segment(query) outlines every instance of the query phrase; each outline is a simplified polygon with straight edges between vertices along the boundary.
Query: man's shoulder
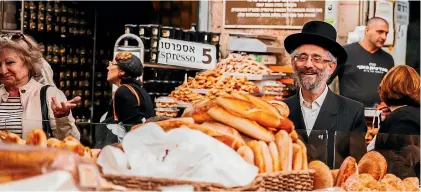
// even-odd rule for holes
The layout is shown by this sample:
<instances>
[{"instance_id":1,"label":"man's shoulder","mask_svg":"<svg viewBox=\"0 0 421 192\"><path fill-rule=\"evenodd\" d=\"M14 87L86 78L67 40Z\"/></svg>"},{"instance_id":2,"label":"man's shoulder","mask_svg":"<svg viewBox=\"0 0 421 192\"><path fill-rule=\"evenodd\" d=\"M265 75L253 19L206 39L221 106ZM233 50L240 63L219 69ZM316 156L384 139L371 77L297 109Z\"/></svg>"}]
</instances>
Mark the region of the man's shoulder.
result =
<instances>
[{"instance_id":1,"label":"man's shoulder","mask_svg":"<svg viewBox=\"0 0 421 192\"><path fill-rule=\"evenodd\" d=\"M335 93L332 94L337 98L337 101L347 110L360 109L364 109L364 104L358 101L353 100L349 98L339 95Z\"/></svg>"},{"instance_id":2,"label":"man's shoulder","mask_svg":"<svg viewBox=\"0 0 421 192\"><path fill-rule=\"evenodd\" d=\"M343 48L347 51L352 50L356 50L354 49L358 48L358 42L353 43L349 44L343 46Z\"/></svg>"}]
</instances>

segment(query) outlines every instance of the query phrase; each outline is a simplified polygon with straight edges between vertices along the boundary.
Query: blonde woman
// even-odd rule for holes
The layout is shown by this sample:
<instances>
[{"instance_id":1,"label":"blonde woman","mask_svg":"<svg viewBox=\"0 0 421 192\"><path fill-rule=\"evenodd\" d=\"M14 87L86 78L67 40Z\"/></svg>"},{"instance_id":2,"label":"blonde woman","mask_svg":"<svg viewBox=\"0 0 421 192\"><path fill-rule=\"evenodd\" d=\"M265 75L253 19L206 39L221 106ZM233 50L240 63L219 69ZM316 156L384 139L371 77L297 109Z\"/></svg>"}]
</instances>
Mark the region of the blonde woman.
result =
<instances>
[{"instance_id":1,"label":"blonde woman","mask_svg":"<svg viewBox=\"0 0 421 192\"><path fill-rule=\"evenodd\" d=\"M14 133L26 139L27 135L31 130L45 127L42 122L41 100L40 96L43 85L35 80L40 78L43 70L42 55L37 44L32 41L28 41L23 34L18 33L11 35L1 35L0 40L0 129L6 130ZM71 113L71 109L73 109L80 100L80 96L68 101L61 90L54 87L49 87L46 92L46 101L48 114L44 114L48 117L49 123L46 124L50 127L53 138L62 139L70 135L80 140L80 133L75 125L75 121Z\"/></svg>"}]
</instances>

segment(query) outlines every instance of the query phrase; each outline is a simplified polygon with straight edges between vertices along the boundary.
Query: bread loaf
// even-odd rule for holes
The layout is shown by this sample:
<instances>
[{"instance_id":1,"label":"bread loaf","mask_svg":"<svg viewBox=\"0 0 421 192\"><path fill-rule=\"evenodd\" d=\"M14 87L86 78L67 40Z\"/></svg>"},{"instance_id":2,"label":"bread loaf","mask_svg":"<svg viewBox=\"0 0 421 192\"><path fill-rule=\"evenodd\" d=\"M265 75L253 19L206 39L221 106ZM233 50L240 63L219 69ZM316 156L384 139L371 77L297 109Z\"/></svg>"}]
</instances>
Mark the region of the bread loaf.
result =
<instances>
[{"instance_id":1,"label":"bread loaf","mask_svg":"<svg viewBox=\"0 0 421 192\"><path fill-rule=\"evenodd\" d=\"M292 171L293 150L292 140L287 132L283 130L280 130L275 136L275 144L277 145L279 153L280 158L280 162L282 171Z\"/></svg>"},{"instance_id":2,"label":"bread loaf","mask_svg":"<svg viewBox=\"0 0 421 192\"><path fill-rule=\"evenodd\" d=\"M313 187L315 190L320 189L324 189L329 187L333 187L334 181L334 180L330 171L329 167L324 163L320 161L316 160L317 161L313 161L308 164L308 168L313 170L315 171L314 176L314 183Z\"/></svg>"},{"instance_id":3,"label":"bread loaf","mask_svg":"<svg viewBox=\"0 0 421 192\"><path fill-rule=\"evenodd\" d=\"M273 141L274 137L273 133L258 124L257 123L247 119L236 116L228 112L221 107L217 106L212 108L208 111L209 116L210 116L217 121L226 125L230 126L247 135L256 139L262 140L268 142Z\"/></svg>"}]
</instances>

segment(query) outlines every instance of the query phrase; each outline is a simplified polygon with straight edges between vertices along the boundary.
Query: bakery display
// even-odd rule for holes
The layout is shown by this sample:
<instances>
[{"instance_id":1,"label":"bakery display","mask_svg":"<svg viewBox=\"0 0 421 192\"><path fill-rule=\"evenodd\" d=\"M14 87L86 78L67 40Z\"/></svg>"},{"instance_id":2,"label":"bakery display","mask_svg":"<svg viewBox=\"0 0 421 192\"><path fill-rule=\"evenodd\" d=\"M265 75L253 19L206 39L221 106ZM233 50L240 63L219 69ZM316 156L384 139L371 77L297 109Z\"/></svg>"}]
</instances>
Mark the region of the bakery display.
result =
<instances>
[{"instance_id":1,"label":"bakery display","mask_svg":"<svg viewBox=\"0 0 421 192\"><path fill-rule=\"evenodd\" d=\"M216 66L216 70L220 71L221 72L233 73L252 74L270 75L272 72L268 67L257 62L252 58L249 56L242 56L238 57L233 57L225 59L219 62Z\"/></svg>"},{"instance_id":2,"label":"bakery display","mask_svg":"<svg viewBox=\"0 0 421 192\"><path fill-rule=\"evenodd\" d=\"M13 133L4 131L0 131L0 140L2 143L11 144L26 145L30 145L45 148L55 148L66 149L78 154L83 157L93 159L97 157L92 153L91 149L82 145L79 140L76 139L71 136L69 136L62 140L59 140L55 138L51 138L47 139L45 132L41 129L33 129L28 135L26 140L21 139L20 137Z\"/></svg>"},{"instance_id":3,"label":"bakery display","mask_svg":"<svg viewBox=\"0 0 421 192\"><path fill-rule=\"evenodd\" d=\"M406 178L402 180L394 175L392 174L387 174L387 161L381 154L375 151L370 151L363 156L357 164L356 160L352 157L347 157L343 162L339 169L328 171L324 168L322 168L324 163L320 162L315 163L311 162L308 167L315 170L315 189L325 189L333 186L328 185L326 181L332 179L335 187L339 187L347 191L420 191L419 181L418 178L412 177Z\"/></svg>"}]
</instances>

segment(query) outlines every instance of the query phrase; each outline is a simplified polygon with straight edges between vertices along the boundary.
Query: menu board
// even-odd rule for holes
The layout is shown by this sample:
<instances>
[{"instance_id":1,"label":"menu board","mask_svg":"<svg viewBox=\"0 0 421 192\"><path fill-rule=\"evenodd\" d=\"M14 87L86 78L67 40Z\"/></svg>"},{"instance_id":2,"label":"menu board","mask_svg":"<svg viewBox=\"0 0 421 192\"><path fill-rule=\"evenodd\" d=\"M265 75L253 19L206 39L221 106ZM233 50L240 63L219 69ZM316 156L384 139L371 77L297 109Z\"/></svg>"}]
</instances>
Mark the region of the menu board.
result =
<instances>
[{"instance_id":1,"label":"menu board","mask_svg":"<svg viewBox=\"0 0 421 192\"><path fill-rule=\"evenodd\" d=\"M269 28L292 29L300 29L307 22L314 20L324 21L325 13L325 1L303 0L234 0L236 1L228 0L224 0L224 28Z\"/></svg>"}]
</instances>

